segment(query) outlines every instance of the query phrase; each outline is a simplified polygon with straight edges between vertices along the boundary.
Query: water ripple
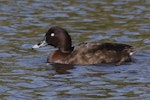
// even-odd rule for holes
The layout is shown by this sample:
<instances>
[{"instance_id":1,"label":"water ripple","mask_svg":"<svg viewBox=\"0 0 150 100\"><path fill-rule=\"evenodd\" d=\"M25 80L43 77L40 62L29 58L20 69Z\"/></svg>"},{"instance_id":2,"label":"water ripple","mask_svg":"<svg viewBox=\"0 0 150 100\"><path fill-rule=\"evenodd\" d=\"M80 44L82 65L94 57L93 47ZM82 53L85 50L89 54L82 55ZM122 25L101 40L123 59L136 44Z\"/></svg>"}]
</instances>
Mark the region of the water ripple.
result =
<instances>
[{"instance_id":1,"label":"water ripple","mask_svg":"<svg viewBox=\"0 0 150 100\"><path fill-rule=\"evenodd\" d=\"M71 100L87 100L85 99L93 100L101 98L101 99L112 100L140 99L149 100L149 93L150 81L149 77L150 69L150 48L149 29L150 25L149 20L150 16L149 11L150 0L146 0L142 1L138 0L127 1L123 0L100 0L81 0L72 1L44 0L26 0L22 1L16 0L1 0L0 3L1 8L0 11L0 47L1 45L0 56L1 59L0 64L0 77L0 98L4 100L33 100L37 99L46 100ZM107 65L93 66L68 65L54 64L50 64L46 63L47 56L51 51L56 50L52 47L46 47L36 50L31 49L32 45L42 40L45 33L51 25L57 25L66 28L71 36L74 44L77 44L83 42L95 41L104 42L117 42L126 43L132 45L136 48L141 48L133 57L133 61L129 63L126 63L120 66Z\"/></svg>"}]
</instances>

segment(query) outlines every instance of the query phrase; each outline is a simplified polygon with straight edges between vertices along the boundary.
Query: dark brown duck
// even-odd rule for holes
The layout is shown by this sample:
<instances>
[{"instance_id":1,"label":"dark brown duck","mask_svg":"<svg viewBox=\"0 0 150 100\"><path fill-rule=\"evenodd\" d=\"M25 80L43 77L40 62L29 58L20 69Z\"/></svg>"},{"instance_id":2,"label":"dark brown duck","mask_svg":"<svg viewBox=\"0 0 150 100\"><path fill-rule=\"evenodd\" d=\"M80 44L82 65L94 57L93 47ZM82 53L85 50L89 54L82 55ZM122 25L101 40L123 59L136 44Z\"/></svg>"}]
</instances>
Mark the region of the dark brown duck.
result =
<instances>
[{"instance_id":1,"label":"dark brown duck","mask_svg":"<svg viewBox=\"0 0 150 100\"><path fill-rule=\"evenodd\" d=\"M37 48L42 47L47 45L51 45L59 49L54 51L48 56L47 61L51 63L72 64L90 65L91 64L114 64L119 65L127 61L131 61L131 55L135 52L132 46L124 44L116 43L103 43L95 42L83 43L79 44L74 47L72 47L71 37L70 36L66 30L62 28L57 26L54 26L49 29L44 38L41 42L33 46L33 48Z\"/></svg>"}]
</instances>

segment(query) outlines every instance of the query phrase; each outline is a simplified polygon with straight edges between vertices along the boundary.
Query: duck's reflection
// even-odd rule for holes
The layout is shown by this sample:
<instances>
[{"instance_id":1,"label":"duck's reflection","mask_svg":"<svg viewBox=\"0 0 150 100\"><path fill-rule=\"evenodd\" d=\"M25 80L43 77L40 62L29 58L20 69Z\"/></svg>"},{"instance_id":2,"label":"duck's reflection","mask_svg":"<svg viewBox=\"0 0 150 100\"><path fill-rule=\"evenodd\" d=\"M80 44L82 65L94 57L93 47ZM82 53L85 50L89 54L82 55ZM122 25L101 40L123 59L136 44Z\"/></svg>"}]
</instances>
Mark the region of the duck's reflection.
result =
<instances>
[{"instance_id":1,"label":"duck's reflection","mask_svg":"<svg viewBox=\"0 0 150 100\"><path fill-rule=\"evenodd\" d=\"M55 73L62 74L70 74L69 70L74 68L74 66L70 64L50 64L54 67L52 68L57 72Z\"/></svg>"}]
</instances>

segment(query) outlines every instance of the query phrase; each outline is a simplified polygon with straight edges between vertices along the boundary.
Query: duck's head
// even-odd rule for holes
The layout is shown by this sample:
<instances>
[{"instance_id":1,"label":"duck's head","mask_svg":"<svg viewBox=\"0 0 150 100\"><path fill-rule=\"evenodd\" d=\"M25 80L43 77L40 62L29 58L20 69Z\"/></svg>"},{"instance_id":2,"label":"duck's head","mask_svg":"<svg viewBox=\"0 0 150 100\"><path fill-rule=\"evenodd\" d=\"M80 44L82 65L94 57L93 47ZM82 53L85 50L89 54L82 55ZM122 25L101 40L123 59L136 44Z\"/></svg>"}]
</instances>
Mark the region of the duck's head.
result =
<instances>
[{"instance_id":1,"label":"duck's head","mask_svg":"<svg viewBox=\"0 0 150 100\"><path fill-rule=\"evenodd\" d=\"M67 31L66 30L62 28L57 26L54 26L50 28L44 37L44 39L39 43L33 46L32 48L38 48L48 45L55 46L53 47L59 48L60 51L64 53L70 53L72 50L72 46L71 48L72 43L71 42L71 38Z\"/></svg>"}]
</instances>

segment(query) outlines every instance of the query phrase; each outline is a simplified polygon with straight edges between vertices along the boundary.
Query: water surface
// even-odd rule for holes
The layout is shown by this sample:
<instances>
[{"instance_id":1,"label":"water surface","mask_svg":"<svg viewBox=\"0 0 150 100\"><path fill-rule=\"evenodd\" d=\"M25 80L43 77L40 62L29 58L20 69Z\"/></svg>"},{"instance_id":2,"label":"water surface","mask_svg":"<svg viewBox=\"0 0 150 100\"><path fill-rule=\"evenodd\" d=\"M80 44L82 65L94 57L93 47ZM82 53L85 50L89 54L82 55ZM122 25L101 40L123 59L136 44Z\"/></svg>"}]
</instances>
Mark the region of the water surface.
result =
<instances>
[{"instance_id":1,"label":"water surface","mask_svg":"<svg viewBox=\"0 0 150 100\"><path fill-rule=\"evenodd\" d=\"M33 100L37 99L42 100L134 100L150 100L150 27L150 1L148 0L81 0L72 1L62 0L24 0L0 0L0 47L1 47L0 52L0 98L4 100ZM38 43L43 37L45 33L53 24L67 29L71 36L74 44L77 44L83 42L97 41L102 42L120 42L132 45L136 48L141 48L133 57L133 61L129 63L126 63L120 66L108 65L102 65L96 66L92 65L88 66L74 65L66 65L50 64L46 63L46 58L51 51L56 50L52 47L46 47L35 50L31 49L32 45Z\"/></svg>"}]
</instances>

